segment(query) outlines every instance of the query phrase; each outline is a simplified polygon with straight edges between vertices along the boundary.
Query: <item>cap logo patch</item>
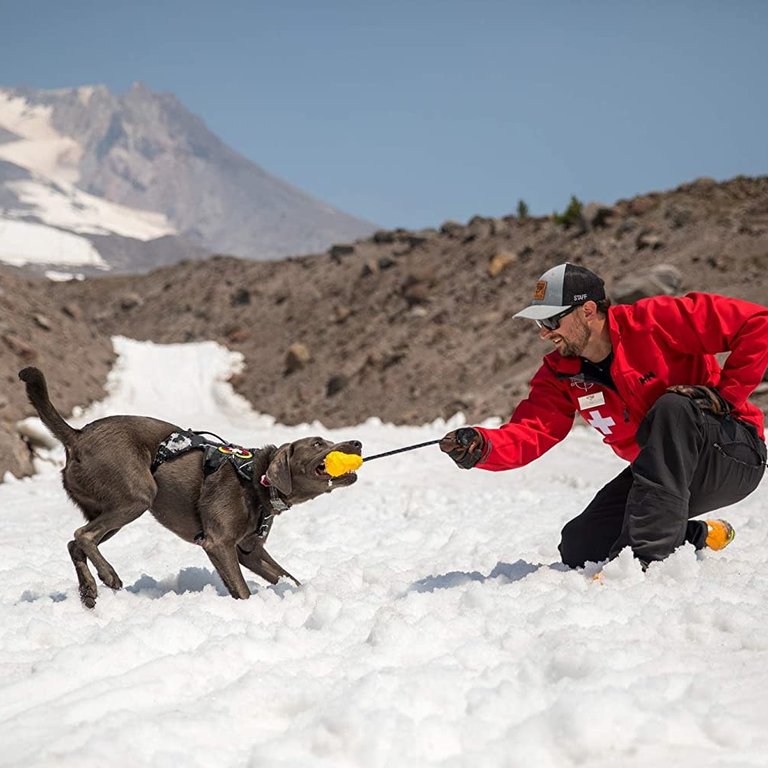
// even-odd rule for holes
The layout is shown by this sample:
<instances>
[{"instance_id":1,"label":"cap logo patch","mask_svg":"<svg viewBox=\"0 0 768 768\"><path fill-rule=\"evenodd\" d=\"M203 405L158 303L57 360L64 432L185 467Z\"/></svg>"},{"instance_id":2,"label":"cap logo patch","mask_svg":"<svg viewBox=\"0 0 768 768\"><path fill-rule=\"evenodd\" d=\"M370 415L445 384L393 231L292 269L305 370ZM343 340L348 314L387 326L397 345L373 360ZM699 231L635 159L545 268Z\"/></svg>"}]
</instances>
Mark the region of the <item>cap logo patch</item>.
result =
<instances>
[{"instance_id":1,"label":"cap logo patch","mask_svg":"<svg viewBox=\"0 0 768 768\"><path fill-rule=\"evenodd\" d=\"M583 301L587 299L587 295L585 292L584 294L580 294L576 295L573 296L573 301L576 302Z\"/></svg>"},{"instance_id":2,"label":"cap logo patch","mask_svg":"<svg viewBox=\"0 0 768 768\"><path fill-rule=\"evenodd\" d=\"M538 301L544 300L546 293L547 285L547 281L541 280L536 283L533 299Z\"/></svg>"}]
</instances>

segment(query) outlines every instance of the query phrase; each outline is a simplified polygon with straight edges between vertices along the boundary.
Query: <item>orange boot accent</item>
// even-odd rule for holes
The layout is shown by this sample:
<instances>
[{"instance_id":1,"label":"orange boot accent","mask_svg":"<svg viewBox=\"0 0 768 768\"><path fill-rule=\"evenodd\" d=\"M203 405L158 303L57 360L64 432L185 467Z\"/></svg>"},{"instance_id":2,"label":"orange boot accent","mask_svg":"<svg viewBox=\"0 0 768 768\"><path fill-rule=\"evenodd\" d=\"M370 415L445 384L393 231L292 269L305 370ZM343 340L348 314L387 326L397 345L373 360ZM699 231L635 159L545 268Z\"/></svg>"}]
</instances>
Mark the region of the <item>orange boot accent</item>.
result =
<instances>
[{"instance_id":1,"label":"orange boot accent","mask_svg":"<svg viewBox=\"0 0 768 768\"><path fill-rule=\"evenodd\" d=\"M713 550L722 550L733 541L735 534L734 528L725 520L712 520L706 522L708 530L705 546Z\"/></svg>"}]
</instances>

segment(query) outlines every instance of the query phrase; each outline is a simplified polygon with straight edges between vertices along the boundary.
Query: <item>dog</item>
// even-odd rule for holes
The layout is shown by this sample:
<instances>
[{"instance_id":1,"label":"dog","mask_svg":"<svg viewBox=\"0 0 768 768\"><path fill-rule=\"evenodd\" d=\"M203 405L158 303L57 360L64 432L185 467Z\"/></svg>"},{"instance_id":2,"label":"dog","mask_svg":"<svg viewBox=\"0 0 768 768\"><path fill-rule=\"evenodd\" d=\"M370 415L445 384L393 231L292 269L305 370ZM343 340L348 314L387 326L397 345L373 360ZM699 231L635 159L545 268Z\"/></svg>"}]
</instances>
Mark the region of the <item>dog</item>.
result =
<instances>
[{"instance_id":1,"label":"dog","mask_svg":"<svg viewBox=\"0 0 768 768\"><path fill-rule=\"evenodd\" d=\"M246 599L251 595L240 568L241 564L274 585L282 576L300 583L268 554L264 546L273 517L286 509L358 480L354 471L334 478L325 471L325 458L332 451L361 455L361 442L353 440L335 444L320 437L309 437L281 445L252 449L206 440L203 436L151 417L120 415L99 419L78 430L67 423L50 401L45 377L39 369L30 366L19 372L29 399L47 428L66 448L66 464L62 471L63 485L70 499L80 508L88 523L77 529L68 547L78 579L80 599L87 608L95 607L98 587L87 563L92 563L102 583L116 591L123 586L118 574L97 547L148 510L160 523L184 540L202 547L233 598Z\"/></svg>"}]
</instances>

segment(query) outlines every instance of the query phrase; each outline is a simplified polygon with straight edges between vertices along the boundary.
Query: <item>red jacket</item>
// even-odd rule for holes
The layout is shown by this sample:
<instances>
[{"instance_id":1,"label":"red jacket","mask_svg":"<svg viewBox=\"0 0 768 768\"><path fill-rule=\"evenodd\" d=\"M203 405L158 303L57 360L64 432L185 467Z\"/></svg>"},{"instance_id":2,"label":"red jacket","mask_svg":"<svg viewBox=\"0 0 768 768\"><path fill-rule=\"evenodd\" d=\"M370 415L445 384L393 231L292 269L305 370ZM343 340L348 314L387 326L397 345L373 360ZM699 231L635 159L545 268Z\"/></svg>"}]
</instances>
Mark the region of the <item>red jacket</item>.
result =
<instances>
[{"instance_id":1,"label":"red jacket","mask_svg":"<svg viewBox=\"0 0 768 768\"><path fill-rule=\"evenodd\" d=\"M542 455L569 434L576 412L603 434L603 441L623 459L632 462L640 451L635 439L639 425L655 401L673 384L702 384L716 387L731 405L733 417L754 425L764 440L764 419L761 410L746 400L761 380L768 365L768 307L713 294L691 293L684 297L656 297L608 308L608 326L614 354L610 372L616 389L583 377L580 358L562 357L556 350L547 355L532 380L529 396L518 404L508 423L497 429L478 428L489 446L477 467L495 471L521 467ZM713 354L730 351L722 369Z\"/></svg>"}]
</instances>

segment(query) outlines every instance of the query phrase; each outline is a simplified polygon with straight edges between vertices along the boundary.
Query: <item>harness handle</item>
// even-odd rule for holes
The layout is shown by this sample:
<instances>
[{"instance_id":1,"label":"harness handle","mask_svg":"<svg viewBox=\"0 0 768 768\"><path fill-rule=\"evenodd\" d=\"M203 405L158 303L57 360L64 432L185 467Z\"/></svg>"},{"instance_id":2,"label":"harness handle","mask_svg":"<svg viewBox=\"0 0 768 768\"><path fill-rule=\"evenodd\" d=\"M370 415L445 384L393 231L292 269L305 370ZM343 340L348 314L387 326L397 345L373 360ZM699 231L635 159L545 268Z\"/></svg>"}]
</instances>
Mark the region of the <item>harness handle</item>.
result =
<instances>
[{"instance_id":1,"label":"harness handle","mask_svg":"<svg viewBox=\"0 0 768 768\"><path fill-rule=\"evenodd\" d=\"M188 431L194 434L199 435L209 435L217 439L224 445L232 445L215 433L209 431L203 430L193 430L189 429Z\"/></svg>"}]
</instances>

